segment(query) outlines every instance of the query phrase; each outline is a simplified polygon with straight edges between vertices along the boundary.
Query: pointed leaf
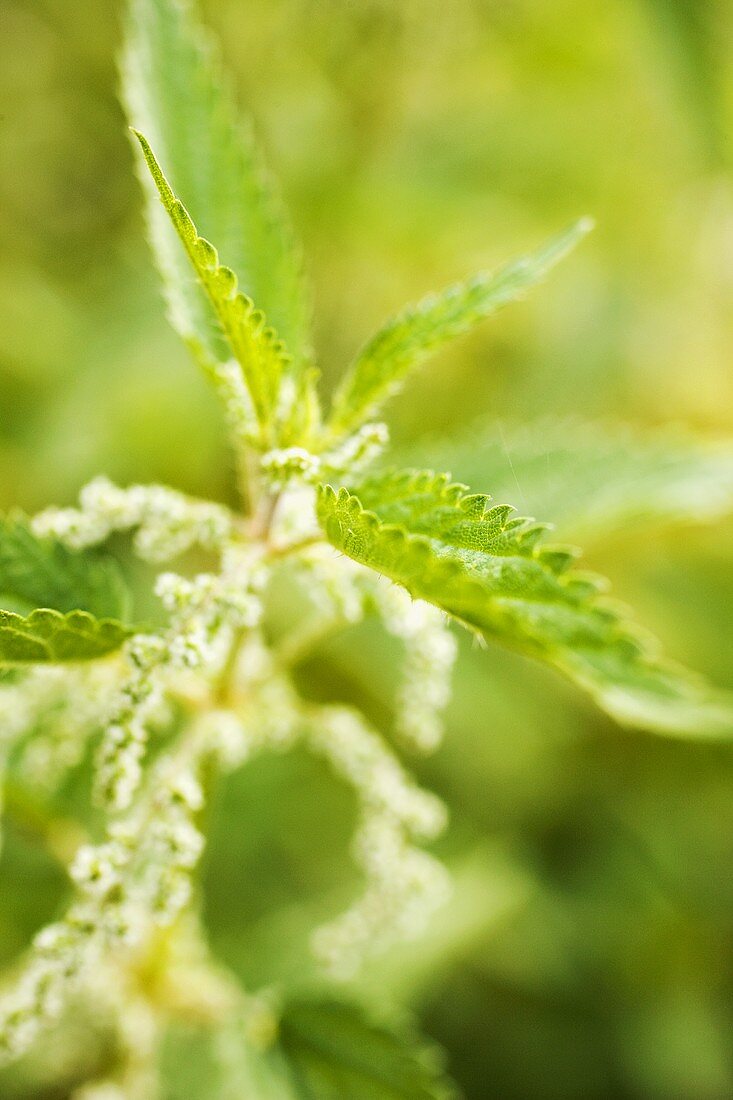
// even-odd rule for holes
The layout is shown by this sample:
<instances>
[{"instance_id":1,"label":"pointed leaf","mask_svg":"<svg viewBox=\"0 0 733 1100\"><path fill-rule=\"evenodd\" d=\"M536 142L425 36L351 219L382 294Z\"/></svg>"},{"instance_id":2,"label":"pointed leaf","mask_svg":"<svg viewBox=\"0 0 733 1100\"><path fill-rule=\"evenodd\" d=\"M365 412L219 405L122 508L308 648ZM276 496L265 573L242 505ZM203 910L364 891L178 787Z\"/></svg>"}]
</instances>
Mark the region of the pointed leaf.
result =
<instances>
[{"instance_id":1,"label":"pointed leaf","mask_svg":"<svg viewBox=\"0 0 733 1100\"><path fill-rule=\"evenodd\" d=\"M589 230L592 224L589 219L582 219L532 253L494 272L484 272L430 296L391 319L363 348L335 394L329 431L337 436L354 430L377 413L386 400L398 391L408 374L439 348L454 338L469 331L504 305L518 298L545 275Z\"/></svg>"},{"instance_id":2,"label":"pointed leaf","mask_svg":"<svg viewBox=\"0 0 733 1100\"><path fill-rule=\"evenodd\" d=\"M123 96L130 124L144 132L165 163L173 189L202 222L206 236L215 241L227 262L238 274L242 291L259 305L290 350L296 374L310 358L309 305L302 286L301 262L272 181L267 175L250 131L242 127L213 50L189 0L130 0L125 46L121 62ZM216 327L211 324L211 311L189 269L186 258L160 206L150 178L144 173L142 178L146 199L146 213L156 260L163 276L172 322L182 336L210 359L228 357Z\"/></svg>"},{"instance_id":3,"label":"pointed leaf","mask_svg":"<svg viewBox=\"0 0 733 1100\"><path fill-rule=\"evenodd\" d=\"M275 417L281 377L289 358L283 344L250 299L238 290L238 279L232 269L220 264L217 251L210 242L200 236L186 209L173 192L147 140L140 132L135 132L164 207L182 242L197 275L209 298L234 355L241 366L265 442L270 439Z\"/></svg>"},{"instance_id":4,"label":"pointed leaf","mask_svg":"<svg viewBox=\"0 0 733 1100\"><path fill-rule=\"evenodd\" d=\"M606 584L600 578L571 569L572 549L542 546L543 526L529 519L515 518L505 506L491 506L488 496L470 495L465 487L433 472L402 471L373 478L358 489L358 498L346 489L320 488L317 513L331 543L349 556L404 585L412 595L432 602L472 629L556 667L591 694L599 705L618 720L670 735L733 736L733 700L709 687L703 680L659 656L657 642L643 634L624 612L602 596Z\"/></svg>"}]
</instances>

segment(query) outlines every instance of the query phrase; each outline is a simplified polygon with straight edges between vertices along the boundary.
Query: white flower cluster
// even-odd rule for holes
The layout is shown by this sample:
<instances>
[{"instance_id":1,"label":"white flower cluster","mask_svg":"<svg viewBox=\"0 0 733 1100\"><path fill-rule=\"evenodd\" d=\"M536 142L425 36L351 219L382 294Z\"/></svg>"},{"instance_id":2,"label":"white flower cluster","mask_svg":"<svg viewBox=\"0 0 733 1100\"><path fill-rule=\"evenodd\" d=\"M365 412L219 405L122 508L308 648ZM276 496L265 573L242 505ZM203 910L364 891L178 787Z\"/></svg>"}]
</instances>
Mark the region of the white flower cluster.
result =
<instances>
[{"instance_id":1,"label":"white flower cluster","mask_svg":"<svg viewBox=\"0 0 733 1100\"><path fill-rule=\"evenodd\" d=\"M208 750L204 743L197 741L198 751L189 759L164 757L151 775L145 798L124 818L110 825L108 839L96 846L86 845L80 848L71 869L71 876L81 891L102 903L114 899L116 906L124 906L128 929L134 932L135 920L152 918L157 925L169 925L189 900L191 889L191 875L203 850L205 840L194 822L205 801L199 777L200 758Z\"/></svg>"},{"instance_id":2,"label":"white flower cluster","mask_svg":"<svg viewBox=\"0 0 733 1100\"><path fill-rule=\"evenodd\" d=\"M202 712L196 719L198 734L210 747L213 754L224 771L233 771L242 765L249 757L252 746L249 730L239 715L230 709L216 707Z\"/></svg>"},{"instance_id":3,"label":"white flower cluster","mask_svg":"<svg viewBox=\"0 0 733 1100\"><path fill-rule=\"evenodd\" d=\"M171 922L189 900L191 873L203 849L203 838L194 821L204 801L197 774L197 757L191 749L182 763L166 754L150 776L145 795L132 804L142 779L141 760L149 728L171 676L219 663L228 646L218 651L214 641L222 634L229 643L234 631L257 623L262 606L255 592L264 582L263 572L242 549L231 546L222 555L222 573L216 576L202 575L190 581L168 574L160 578L158 589L172 618L166 635L137 635L128 642L126 655L132 671L113 705L99 755L98 784L108 806L117 813L131 806L128 816L112 823L102 844L81 846L69 871L81 897L63 920L38 934L22 977L0 1007L0 1051L11 1057L25 1049L41 1028L59 1017L69 994L105 951L137 940L151 919L160 924ZM11 707L4 732L7 740L28 730L69 685L68 669L29 674L45 690L28 692L28 681L17 687L19 707ZM192 742L202 754L212 749L195 733Z\"/></svg>"},{"instance_id":4,"label":"white flower cluster","mask_svg":"<svg viewBox=\"0 0 733 1100\"><path fill-rule=\"evenodd\" d=\"M405 644L405 657L402 683L398 692L396 722L397 731L404 743L424 753L434 752L442 740L443 728L441 713L450 698L452 672L457 653L457 643L444 614L424 601L412 599L407 592L348 559L339 558L327 547L316 545L299 556L296 566L310 598L320 611L324 628L330 623L354 624L361 621L369 607L375 608L387 630Z\"/></svg>"},{"instance_id":5,"label":"white flower cluster","mask_svg":"<svg viewBox=\"0 0 733 1100\"><path fill-rule=\"evenodd\" d=\"M191 900L193 872L205 847L199 820L205 797L201 780L204 761L233 769L260 750L285 751L302 740L354 788L361 812L352 851L366 881L363 894L345 913L313 934L315 952L336 977L349 977L368 954L416 933L448 891L444 867L418 845L439 835L447 817L441 800L417 787L387 745L356 710L315 706L301 700L287 672L287 653L268 647L261 631L263 593L281 540L288 550L295 530L307 540L313 532L312 480L326 471L369 461L387 440L383 425L368 425L321 459L298 447L271 451L261 458L261 474L283 498L275 520L273 542L243 540L245 526L219 505L197 502L158 486L121 489L100 478L82 490L79 509L48 510L32 521L37 535L52 533L74 548L100 543L112 532L136 528L135 548L146 560L163 561L197 544L219 555L220 571L187 578L168 571L159 575L154 589L168 614L168 625L158 634L139 633L127 642L120 658L86 670L40 670L0 690L7 713L0 716L0 763L27 732L35 733L19 758L32 773L51 760L58 771L74 765L92 733L102 727L96 773L97 792L110 817L102 840L80 846L69 871L78 894L66 917L38 934L20 979L0 1004L0 1054L14 1055L25 1049L40 1029L59 1017L72 991L92 979L106 957L122 960L148 944L153 927L171 924ZM413 744L428 751L440 740L439 712L447 700L455 645L439 612L384 583L369 571L321 544L299 549L294 568L325 624L357 623L372 609L406 645L406 674L399 701L398 730ZM219 386L227 392L231 422L243 433L252 411L238 396L238 380L223 366ZM150 762L145 760L148 739L156 724L170 723L172 700L179 705L173 743ZM293 632L294 648L313 643L314 632L307 623L302 637ZM98 1082L98 1090L117 1088L113 1080Z\"/></svg>"},{"instance_id":6,"label":"white flower cluster","mask_svg":"<svg viewBox=\"0 0 733 1100\"><path fill-rule=\"evenodd\" d=\"M346 438L343 442L322 456L322 470L327 476L340 475L347 471L350 476L361 471L375 460L382 453L389 443L389 433L387 425L381 422L364 424L356 433Z\"/></svg>"},{"instance_id":7,"label":"white flower cluster","mask_svg":"<svg viewBox=\"0 0 733 1100\"><path fill-rule=\"evenodd\" d=\"M0 1005L0 1062L19 1056L27 1049L42 1029L58 1019L66 1004L69 991L76 988L84 972L94 964L103 950L107 931L113 934L116 912L114 905L102 910L97 903L80 902L71 908L64 919L41 930L34 939L30 958L17 984L5 997Z\"/></svg>"},{"instance_id":8,"label":"white flower cluster","mask_svg":"<svg viewBox=\"0 0 733 1100\"><path fill-rule=\"evenodd\" d=\"M161 1033L161 1021L156 1008L144 994L134 976L127 973L110 958L101 961L84 983L85 994L94 1002L95 1020L99 1019L106 1032L114 1034L115 1061L105 1075L86 1082L71 1093L70 1100L149 1100L160 1095L160 1080L158 1060Z\"/></svg>"},{"instance_id":9,"label":"white flower cluster","mask_svg":"<svg viewBox=\"0 0 733 1100\"><path fill-rule=\"evenodd\" d=\"M56 669L51 670L51 675L42 675L49 670L44 669L40 676L32 672L18 681L14 678L0 687L0 814L2 813L4 800L5 776L10 756L17 742L37 724L40 716L56 703L63 683ZM35 681L37 685L37 690L29 690L30 685Z\"/></svg>"},{"instance_id":10,"label":"white flower cluster","mask_svg":"<svg viewBox=\"0 0 733 1100\"><path fill-rule=\"evenodd\" d=\"M277 492L281 491L294 481L304 481L311 484L320 477L321 465L318 457L302 447L295 446L287 448L275 449L265 452L260 461L260 468L264 477L271 489Z\"/></svg>"},{"instance_id":11,"label":"white flower cluster","mask_svg":"<svg viewBox=\"0 0 733 1100\"><path fill-rule=\"evenodd\" d=\"M103 542L113 533L137 528L133 546L143 560L158 562L169 560L197 544L207 549L218 550L232 534L233 516L224 506L208 502L196 501L166 487L135 485L123 490L104 477L98 477L81 490L79 508L50 508L32 519L32 529L37 536L53 535L71 548L78 549Z\"/></svg>"},{"instance_id":12,"label":"white flower cluster","mask_svg":"<svg viewBox=\"0 0 733 1100\"><path fill-rule=\"evenodd\" d=\"M236 444L257 442L257 422L251 397L245 381L241 366L234 358L226 361L206 365L206 370L214 385L223 406L226 418Z\"/></svg>"},{"instance_id":13,"label":"white flower cluster","mask_svg":"<svg viewBox=\"0 0 733 1100\"><path fill-rule=\"evenodd\" d=\"M451 676L457 653L456 640L443 613L422 600L413 600L405 590L394 586L381 585L378 594L378 603L381 617L388 631L405 643L405 659L402 682L397 701L397 732L405 743L425 754L434 751L440 743L443 733L441 714L451 696Z\"/></svg>"},{"instance_id":14,"label":"white flower cluster","mask_svg":"<svg viewBox=\"0 0 733 1100\"><path fill-rule=\"evenodd\" d=\"M307 735L310 746L329 761L336 771L354 787L361 806L361 823L354 841L354 854L368 881L364 894L345 914L313 933L313 949L335 977L347 978L356 971L365 955L381 950L395 939L415 936L433 909L445 899L448 878L442 864L413 844L416 839L431 839L438 835L446 823L445 807L437 797L420 789L412 782L379 735L369 728L358 712L336 707L323 707L316 714Z\"/></svg>"},{"instance_id":15,"label":"white flower cluster","mask_svg":"<svg viewBox=\"0 0 733 1100\"><path fill-rule=\"evenodd\" d=\"M295 481L310 484L334 476L341 476L346 470L351 475L358 473L375 460L389 443L388 427L383 423L371 423L365 425L336 447L320 455L315 454L300 446L295 446L270 450L263 455L260 461L260 468L267 482L273 490L280 491Z\"/></svg>"},{"instance_id":16,"label":"white flower cluster","mask_svg":"<svg viewBox=\"0 0 733 1100\"><path fill-rule=\"evenodd\" d=\"M405 644L405 656L402 682L398 692L396 722L397 732L405 744L424 753L433 752L441 742L443 732L442 711L450 699L452 670L457 654L457 643L444 614L424 601L412 599L406 591L348 559L337 557L330 548L317 545L300 554L296 566L309 596L321 613L324 630L331 624L354 624L361 621L369 608L376 609L386 629Z\"/></svg>"},{"instance_id":17,"label":"white flower cluster","mask_svg":"<svg viewBox=\"0 0 733 1100\"><path fill-rule=\"evenodd\" d=\"M8 682L0 686L0 811L4 787L4 774L11 760L14 771L22 781L43 792L56 789L67 773L81 758L89 738L101 725L105 707L103 700L119 674L111 663L102 663L81 667L36 666L16 675Z\"/></svg>"},{"instance_id":18,"label":"white flower cluster","mask_svg":"<svg viewBox=\"0 0 733 1100\"><path fill-rule=\"evenodd\" d=\"M204 796L198 777L192 771L184 771L168 779L155 799L156 811L149 826L146 838L146 863L143 890L156 924L170 925L190 900L192 886L192 873L204 848L204 837L194 823L194 819L203 806Z\"/></svg>"},{"instance_id":19,"label":"white flower cluster","mask_svg":"<svg viewBox=\"0 0 733 1100\"><path fill-rule=\"evenodd\" d=\"M273 541L281 545L297 544L307 540L317 540L320 534L315 507L315 490L313 486L305 483L292 483L279 498L273 524Z\"/></svg>"},{"instance_id":20,"label":"white flower cluster","mask_svg":"<svg viewBox=\"0 0 733 1100\"><path fill-rule=\"evenodd\" d=\"M127 644L127 652L132 668L132 673L112 704L110 713L96 759L95 788L98 801L113 811L123 810L129 806L139 786L142 774L142 760L147 742L149 725L153 717L163 705L163 669L167 654L165 640L154 635L135 635Z\"/></svg>"},{"instance_id":21,"label":"white flower cluster","mask_svg":"<svg viewBox=\"0 0 733 1100\"><path fill-rule=\"evenodd\" d=\"M339 558L331 547L316 545L300 556L296 566L310 600L314 603L325 619L330 618L348 624L358 623L363 619L367 602L374 589L374 578L366 568L346 558Z\"/></svg>"},{"instance_id":22,"label":"white flower cluster","mask_svg":"<svg viewBox=\"0 0 733 1100\"><path fill-rule=\"evenodd\" d=\"M189 900L191 874L202 852L204 840L193 822L204 801L197 772L207 745L195 742L181 759L166 757L152 775L146 796L125 819L112 824L103 843L80 847L69 871L81 896L64 919L43 929L34 939L30 956L18 982L0 1004L0 1060L15 1057L25 1051L40 1031L59 1018L71 995L110 951L139 943L151 921L159 925L170 924Z\"/></svg>"},{"instance_id":23,"label":"white flower cluster","mask_svg":"<svg viewBox=\"0 0 733 1100\"><path fill-rule=\"evenodd\" d=\"M400 829L384 819L364 823L355 840L355 857L367 875L367 886L362 896L340 917L316 930L312 938L313 950L331 976L338 980L348 980L357 973L365 957L384 951L397 941L413 939L421 933L430 917L450 896L450 881L446 869L437 859L409 843Z\"/></svg>"},{"instance_id":24,"label":"white flower cluster","mask_svg":"<svg viewBox=\"0 0 733 1100\"><path fill-rule=\"evenodd\" d=\"M302 731L302 718L298 699L291 684L284 678L274 676L258 686L243 714L254 750L267 750L279 752L288 751L294 746Z\"/></svg>"},{"instance_id":25,"label":"white flower cluster","mask_svg":"<svg viewBox=\"0 0 733 1100\"><path fill-rule=\"evenodd\" d=\"M68 670L55 666L38 665L30 668L21 674L14 674L10 680L0 686L0 745L8 748L46 719L47 715L55 710L66 701L66 688L69 681Z\"/></svg>"},{"instance_id":26,"label":"white flower cluster","mask_svg":"<svg viewBox=\"0 0 733 1100\"><path fill-rule=\"evenodd\" d=\"M116 701L98 754L96 788L101 802L116 812L129 806L139 785L150 723L159 711L170 683L181 672L213 673L219 668L231 644L234 631L253 628L259 621L262 609L259 592L266 580L266 573L240 548L230 546L223 552L221 574L201 574L190 580L173 573L164 573L158 577L155 590L170 615L170 624L164 635L136 635L127 645L127 653L134 670Z\"/></svg>"},{"instance_id":27,"label":"white flower cluster","mask_svg":"<svg viewBox=\"0 0 733 1100\"><path fill-rule=\"evenodd\" d=\"M302 705L291 682L279 672L270 652L256 631L246 638L240 648L238 665L240 669L235 668L233 679L239 690L229 708L219 707L202 712L195 720L198 737L203 741L225 771L231 771L239 767L254 754L263 751L285 752L292 748L303 731Z\"/></svg>"},{"instance_id":28,"label":"white flower cluster","mask_svg":"<svg viewBox=\"0 0 733 1100\"><path fill-rule=\"evenodd\" d=\"M107 716L109 695L117 688L122 672L117 662L104 661L63 668L56 666L40 666L27 673L17 694L33 702L37 714L32 724L25 713L26 733L33 732L24 742L16 764L20 778L38 791L49 792L58 788L70 770L81 761L90 739L102 726ZM47 705L39 706L45 697Z\"/></svg>"}]
</instances>

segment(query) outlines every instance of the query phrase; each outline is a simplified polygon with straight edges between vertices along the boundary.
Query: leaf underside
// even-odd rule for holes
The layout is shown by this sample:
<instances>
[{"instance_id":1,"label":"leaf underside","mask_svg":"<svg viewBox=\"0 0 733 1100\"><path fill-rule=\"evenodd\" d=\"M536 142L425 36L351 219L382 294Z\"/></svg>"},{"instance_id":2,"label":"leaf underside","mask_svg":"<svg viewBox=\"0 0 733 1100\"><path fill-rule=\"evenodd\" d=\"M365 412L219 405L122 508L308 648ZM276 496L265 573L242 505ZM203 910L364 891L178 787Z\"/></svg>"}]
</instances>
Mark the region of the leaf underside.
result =
<instances>
[{"instance_id":1,"label":"leaf underside","mask_svg":"<svg viewBox=\"0 0 733 1100\"><path fill-rule=\"evenodd\" d=\"M733 735L733 707L730 699L708 687L704 680L660 656L657 642L639 629L619 606L604 597L605 581L572 568L577 553L571 548L543 544L544 525L512 515L513 508L492 505L488 496L470 494L465 486L451 482L450 476L412 470L380 474L357 488L358 497L344 488L320 487L317 514L330 542L350 557L406 587L412 595L431 602L476 632L551 664L592 695L598 704L619 721L670 735L725 737Z\"/></svg>"},{"instance_id":2,"label":"leaf underside","mask_svg":"<svg viewBox=\"0 0 733 1100\"><path fill-rule=\"evenodd\" d=\"M377 413L385 402L400 389L406 377L428 357L454 338L469 331L503 306L520 297L546 274L591 228L589 219L583 219L551 239L536 251L493 272L483 272L429 296L390 319L364 347L336 390L329 427L331 434L341 435L352 431Z\"/></svg>"},{"instance_id":3,"label":"leaf underside","mask_svg":"<svg viewBox=\"0 0 733 1100\"><path fill-rule=\"evenodd\" d=\"M37 538L21 516L0 519L0 663L55 662L85 660L105 655L118 647L132 631L122 623L128 609L127 593L116 563L93 552L74 552L53 538Z\"/></svg>"}]
</instances>

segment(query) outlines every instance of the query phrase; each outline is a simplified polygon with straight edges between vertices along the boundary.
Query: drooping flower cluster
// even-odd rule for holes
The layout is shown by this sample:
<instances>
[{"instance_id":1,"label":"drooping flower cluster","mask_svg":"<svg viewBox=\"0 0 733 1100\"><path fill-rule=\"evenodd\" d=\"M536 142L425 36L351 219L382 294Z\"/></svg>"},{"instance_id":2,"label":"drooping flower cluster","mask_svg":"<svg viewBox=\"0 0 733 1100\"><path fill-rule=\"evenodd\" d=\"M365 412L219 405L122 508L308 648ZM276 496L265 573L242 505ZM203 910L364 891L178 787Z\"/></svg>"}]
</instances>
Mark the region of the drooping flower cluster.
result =
<instances>
[{"instance_id":1,"label":"drooping flower cluster","mask_svg":"<svg viewBox=\"0 0 733 1100\"><path fill-rule=\"evenodd\" d=\"M134 548L142 559L154 562L169 561L197 543L206 549L219 550L231 535L234 521L230 512L221 505L193 500L171 489L157 485L119 488L106 478L98 476L80 492L80 508L50 508L33 518L32 527L37 536L53 535L72 548L78 549L103 543L112 533L136 529Z\"/></svg>"},{"instance_id":2,"label":"drooping flower cluster","mask_svg":"<svg viewBox=\"0 0 733 1100\"><path fill-rule=\"evenodd\" d=\"M79 895L63 919L37 933L25 969L0 1006L0 1053L8 1058L24 1052L43 1027L57 1020L66 1008L69 996L82 985L110 952L132 951L143 941L151 926L171 924L190 899L191 875L203 849L204 840L194 821L204 801L198 773L209 747L205 742L184 740L180 749L171 757L164 757L152 772L143 794L128 815L110 822L105 838L98 844L84 844L78 849L69 871Z\"/></svg>"},{"instance_id":3,"label":"drooping flower cluster","mask_svg":"<svg viewBox=\"0 0 733 1100\"><path fill-rule=\"evenodd\" d=\"M457 643L443 613L423 601L412 601L404 589L383 585L379 587L378 597L382 620L388 631L402 640L405 646L405 660L397 704L396 726L398 734L407 745L425 753L433 752L440 743L443 731L441 716L451 694L451 675L457 652Z\"/></svg>"},{"instance_id":4,"label":"drooping flower cluster","mask_svg":"<svg viewBox=\"0 0 733 1100\"><path fill-rule=\"evenodd\" d=\"M410 780L381 737L371 730L358 712L338 707L323 707L314 716L307 735L309 746L327 759L337 773L353 786L360 804L360 822L353 844L354 857L366 876L365 893L341 917L315 931L313 941L315 951L335 977L351 977L365 956L378 951L392 940L413 936L436 906L445 900L448 888L447 877L442 864L415 846L414 840L432 840L443 830L446 820L445 806L437 797L420 789Z\"/></svg>"},{"instance_id":5,"label":"drooping flower cluster","mask_svg":"<svg viewBox=\"0 0 733 1100\"><path fill-rule=\"evenodd\" d=\"M260 751L286 751L298 742L322 758L356 792L360 819L351 850L366 880L363 892L347 911L313 934L314 951L334 978L349 977L364 957L416 932L448 892L446 872L419 844L437 837L445 822L444 805L413 782L385 741L355 710L305 702L296 690L288 669L323 632L358 622L374 610L406 646L405 677L397 705L397 729L411 745L428 751L436 746L455 647L440 615L427 605L412 601L376 576L315 541L310 509L312 471L326 468L292 449L266 455L261 473L279 499L276 517L266 538L256 538L223 506L198 502L158 486L121 489L100 478L82 491L79 509L47 510L32 521L37 534L52 533L73 549L98 544L114 532L133 530L133 549L147 561L164 562L195 545L216 554L219 568L190 578L169 571L159 574L154 588L168 617L164 629L134 635L114 659L69 670L42 670L0 687L0 759L15 751L20 775L63 775L96 736L95 790L107 817L102 837L79 845L69 871L78 894L64 918L38 933L19 978L0 1003L0 1052L14 1057L63 1012L73 991L86 988L105 959L139 951L154 928L173 924L191 900L192 877L204 846L200 819L205 797L203 767L232 770ZM271 645L264 617L266 589L275 563L285 563L306 590L316 612L315 622ZM383 444L383 433L372 424L350 442L344 463ZM159 730L165 737L162 750L149 743Z\"/></svg>"},{"instance_id":6,"label":"drooping flower cluster","mask_svg":"<svg viewBox=\"0 0 733 1100\"><path fill-rule=\"evenodd\" d=\"M341 477L346 471L353 476L369 465L383 452L389 441L389 433L386 425L382 423L368 423L329 450L318 455L300 446L274 449L265 453L260 460L260 469L268 484L276 491L280 491L291 483L299 481L311 484L334 477Z\"/></svg>"},{"instance_id":7,"label":"drooping flower cluster","mask_svg":"<svg viewBox=\"0 0 733 1100\"><path fill-rule=\"evenodd\" d=\"M40 793L55 791L70 771L80 763L90 741L99 731L107 719L110 698L119 690L123 672L119 662L99 662L87 667L39 666L27 672L13 693L14 699L7 698L7 692L0 693L9 715L13 715L16 725L20 719L25 721L25 732L15 766L22 782ZM32 701L36 719L30 721L20 700Z\"/></svg>"}]
</instances>

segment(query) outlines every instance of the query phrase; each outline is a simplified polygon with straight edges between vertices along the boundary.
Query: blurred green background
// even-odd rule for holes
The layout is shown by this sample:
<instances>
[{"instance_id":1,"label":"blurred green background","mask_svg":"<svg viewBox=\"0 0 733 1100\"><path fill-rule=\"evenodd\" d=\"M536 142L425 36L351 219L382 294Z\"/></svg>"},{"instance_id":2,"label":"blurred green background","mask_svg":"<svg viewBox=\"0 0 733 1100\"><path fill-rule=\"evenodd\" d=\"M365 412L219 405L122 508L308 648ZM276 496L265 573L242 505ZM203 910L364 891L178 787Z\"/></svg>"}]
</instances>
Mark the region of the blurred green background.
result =
<instances>
[{"instance_id":1,"label":"blurred green background","mask_svg":"<svg viewBox=\"0 0 733 1100\"><path fill-rule=\"evenodd\" d=\"M579 215L593 214L598 229L543 287L434 361L393 407L394 438L431 461L431 437L483 419L509 457L517 424L572 417L654 428L671 422L713 439L733 436L733 190L730 137L733 120L733 6L722 0L210 0L201 4L286 194L315 291L317 344L328 388L360 342L395 308L456 278L529 249ZM724 1100L733 1096L733 750L622 732L547 671L498 650L476 651L464 638L445 747L417 770L451 806L452 826L439 849L455 872L456 898L421 941L374 966L362 982L365 995L407 1000L448 1052L451 1069L469 1099L608 1100ZM192 493L230 500L233 476L215 403L167 324L143 230L139 192L115 85L121 5L110 0L1 0L0 19L0 507L72 502L80 485L100 471L121 482L159 480ZM251 985L302 980L307 929L355 889L346 847L354 806L316 761L297 757L257 762L227 782L217 801L204 879L206 916L215 948ZM606 573L673 654L731 688L732 521L709 526L658 524L584 535L587 565ZM393 649L367 624L337 640L299 671L305 692L357 702L387 729L394 686ZM58 869L13 830L1 866L0 953L11 958L62 900L67 888ZM63 1097L39 1084L22 1096ZM520 475L512 503L525 508Z\"/></svg>"}]
</instances>

